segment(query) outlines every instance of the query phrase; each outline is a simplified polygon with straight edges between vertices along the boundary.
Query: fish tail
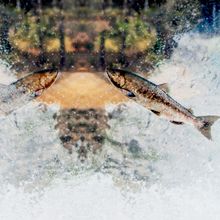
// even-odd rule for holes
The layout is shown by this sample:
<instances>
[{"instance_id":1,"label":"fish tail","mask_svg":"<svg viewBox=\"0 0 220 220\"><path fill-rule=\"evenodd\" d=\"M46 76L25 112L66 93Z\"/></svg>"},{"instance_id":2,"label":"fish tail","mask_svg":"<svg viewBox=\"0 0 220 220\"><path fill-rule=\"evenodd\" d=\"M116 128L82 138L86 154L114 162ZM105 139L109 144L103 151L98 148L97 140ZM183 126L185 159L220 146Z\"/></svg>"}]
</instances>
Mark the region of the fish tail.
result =
<instances>
[{"instance_id":1,"label":"fish tail","mask_svg":"<svg viewBox=\"0 0 220 220\"><path fill-rule=\"evenodd\" d=\"M203 123L202 126L197 126L197 128L207 139L212 140L211 131L211 127L219 118L220 120L220 116L200 116L196 118Z\"/></svg>"}]
</instances>

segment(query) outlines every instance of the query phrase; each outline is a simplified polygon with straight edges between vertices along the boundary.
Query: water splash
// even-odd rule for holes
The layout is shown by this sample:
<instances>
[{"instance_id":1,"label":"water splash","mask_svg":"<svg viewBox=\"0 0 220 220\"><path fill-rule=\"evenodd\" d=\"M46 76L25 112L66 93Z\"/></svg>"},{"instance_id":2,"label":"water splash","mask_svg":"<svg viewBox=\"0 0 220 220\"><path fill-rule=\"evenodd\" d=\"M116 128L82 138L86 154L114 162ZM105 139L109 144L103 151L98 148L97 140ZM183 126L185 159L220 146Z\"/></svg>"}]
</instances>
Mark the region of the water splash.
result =
<instances>
[{"instance_id":1,"label":"water splash","mask_svg":"<svg viewBox=\"0 0 220 220\"><path fill-rule=\"evenodd\" d=\"M50 218L59 219L113 219L112 212L115 219L163 219L205 219L220 219L219 207L220 197L220 135L220 122L216 123L212 130L214 142L208 141L194 128L187 125L177 126L155 116L143 108L134 103L128 103L121 107L110 106L106 109L113 116L108 122L111 128L107 132L108 141L104 145L105 152L100 160L104 162L101 172L90 172L86 170L84 176L67 175L69 167L74 167L70 156L61 145L58 136L54 128L53 114L58 111L58 107L50 107L46 112L42 112L39 106L31 104L9 116L11 120L7 118L1 119L0 124L1 131L0 174L2 185L0 192L0 219L46 219ZM155 72L151 80L158 83L169 82L171 89L171 95L187 107L192 107L196 115L216 114L220 116L220 77L219 73L220 37L205 37L194 33L181 36L178 47L169 61L163 62ZM11 183L21 183L21 180L28 181L37 189L41 185L46 186L41 193L33 191L24 193L23 188ZM140 177L142 184L142 189L131 184L136 182ZM9 124L14 120L15 124Z\"/></svg>"},{"instance_id":2,"label":"water splash","mask_svg":"<svg viewBox=\"0 0 220 220\"><path fill-rule=\"evenodd\" d=\"M16 80L15 74L14 73L11 69L11 66L6 62L0 59L0 82L1 84L5 84L7 85Z\"/></svg>"}]
</instances>

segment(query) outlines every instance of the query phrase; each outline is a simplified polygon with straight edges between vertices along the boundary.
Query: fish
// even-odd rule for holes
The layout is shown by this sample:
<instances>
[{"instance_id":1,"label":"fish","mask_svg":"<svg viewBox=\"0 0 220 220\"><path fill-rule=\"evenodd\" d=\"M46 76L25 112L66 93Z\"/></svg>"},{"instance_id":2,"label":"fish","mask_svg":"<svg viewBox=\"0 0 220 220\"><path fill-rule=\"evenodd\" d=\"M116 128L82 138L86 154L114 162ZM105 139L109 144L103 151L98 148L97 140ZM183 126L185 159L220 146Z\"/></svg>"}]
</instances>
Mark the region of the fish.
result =
<instances>
[{"instance_id":1,"label":"fish","mask_svg":"<svg viewBox=\"0 0 220 220\"><path fill-rule=\"evenodd\" d=\"M12 112L25 105L31 101L35 99L42 94L44 90L50 87L56 80L58 76L58 69L53 68L55 69L45 69L37 71L36 71L21 78L14 82L9 85L0 84L0 115L2 116L6 116Z\"/></svg>"},{"instance_id":2,"label":"fish","mask_svg":"<svg viewBox=\"0 0 220 220\"><path fill-rule=\"evenodd\" d=\"M200 131L207 139L212 140L211 127L220 117L216 115L200 116L195 116L192 110L186 108L179 103L171 97L168 93L168 88L167 84L157 85L136 73L134 73L125 69L113 68L106 68L106 71L108 78L113 85L117 88L125 95L132 100L143 106L158 116L159 116L168 120L174 124L180 125L184 124L188 124L192 125Z\"/></svg>"}]
</instances>

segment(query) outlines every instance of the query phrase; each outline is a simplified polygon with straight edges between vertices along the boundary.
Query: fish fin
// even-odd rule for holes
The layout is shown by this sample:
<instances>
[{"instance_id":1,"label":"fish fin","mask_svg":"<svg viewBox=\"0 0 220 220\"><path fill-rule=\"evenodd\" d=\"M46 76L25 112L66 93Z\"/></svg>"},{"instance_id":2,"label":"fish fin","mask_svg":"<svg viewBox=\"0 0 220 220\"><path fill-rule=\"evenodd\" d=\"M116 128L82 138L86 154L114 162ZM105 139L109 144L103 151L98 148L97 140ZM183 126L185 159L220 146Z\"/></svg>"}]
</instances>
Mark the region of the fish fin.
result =
<instances>
[{"instance_id":1,"label":"fish fin","mask_svg":"<svg viewBox=\"0 0 220 220\"><path fill-rule=\"evenodd\" d=\"M149 110L158 116L160 115L160 112L150 109L152 110Z\"/></svg>"},{"instance_id":2,"label":"fish fin","mask_svg":"<svg viewBox=\"0 0 220 220\"><path fill-rule=\"evenodd\" d=\"M167 83L162 83L164 84L159 84L158 87L162 90L167 93L169 92L169 87Z\"/></svg>"},{"instance_id":3,"label":"fish fin","mask_svg":"<svg viewBox=\"0 0 220 220\"><path fill-rule=\"evenodd\" d=\"M185 123L177 121L176 121L169 121L172 123L177 125L181 125Z\"/></svg>"},{"instance_id":4,"label":"fish fin","mask_svg":"<svg viewBox=\"0 0 220 220\"><path fill-rule=\"evenodd\" d=\"M124 89L121 89L123 94L126 96L130 98L134 98L135 96L136 95L132 92Z\"/></svg>"},{"instance_id":5,"label":"fish fin","mask_svg":"<svg viewBox=\"0 0 220 220\"><path fill-rule=\"evenodd\" d=\"M211 127L215 122L216 121L219 119L220 119L220 116L200 116L198 117L197 118L197 119L203 122L203 126L201 127L197 127L197 128L207 139L212 140L211 131Z\"/></svg>"},{"instance_id":6,"label":"fish fin","mask_svg":"<svg viewBox=\"0 0 220 220\"><path fill-rule=\"evenodd\" d=\"M188 110L192 115L194 113L192 109L190 107Z\"/></svg>"}]
</instances>

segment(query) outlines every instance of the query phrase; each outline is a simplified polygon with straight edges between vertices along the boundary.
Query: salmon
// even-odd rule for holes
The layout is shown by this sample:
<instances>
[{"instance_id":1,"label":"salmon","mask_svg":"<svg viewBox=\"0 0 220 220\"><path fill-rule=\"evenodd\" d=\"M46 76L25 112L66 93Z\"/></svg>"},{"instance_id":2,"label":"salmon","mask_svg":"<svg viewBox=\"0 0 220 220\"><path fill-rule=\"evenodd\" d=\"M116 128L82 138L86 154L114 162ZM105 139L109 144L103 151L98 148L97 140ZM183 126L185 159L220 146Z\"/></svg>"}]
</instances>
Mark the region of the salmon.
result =
<instances>
[{"instance_id":1,"label":"salmon","mask_svg":"<svg viewBox=\"0 0 220 220\"><path fill-rule=\"evenodd\" d=\"M206 138L210 140L212 139L211 132L211 127L220 117L216 115L206 116L195 116L191 110L186 108L172 98L167 92L168 88L166 84L157 85L150 81L142 77L137 74L124 69L108 68L106 71L110 82L128 97L139 104L143 106L155 114L166 119L175 124L181 125L182 124L188 124L192 125L198 129Z\"/></svg>"},{"instance_id":2,"label":"salmon","mask_svg":"<svg viewBox=\"0 0 220 220\"><path fill-rule=\"evenodd\" d=\"M37 71L30 74L16 81L9 85L6 85L0 84L0 115L7 115L31 101L33 100L42 94L44 90L48 88L54 83L57 78L58 74L58 70L56 69L45 69L43 70Z\"/></svg>"}]
</instances>

